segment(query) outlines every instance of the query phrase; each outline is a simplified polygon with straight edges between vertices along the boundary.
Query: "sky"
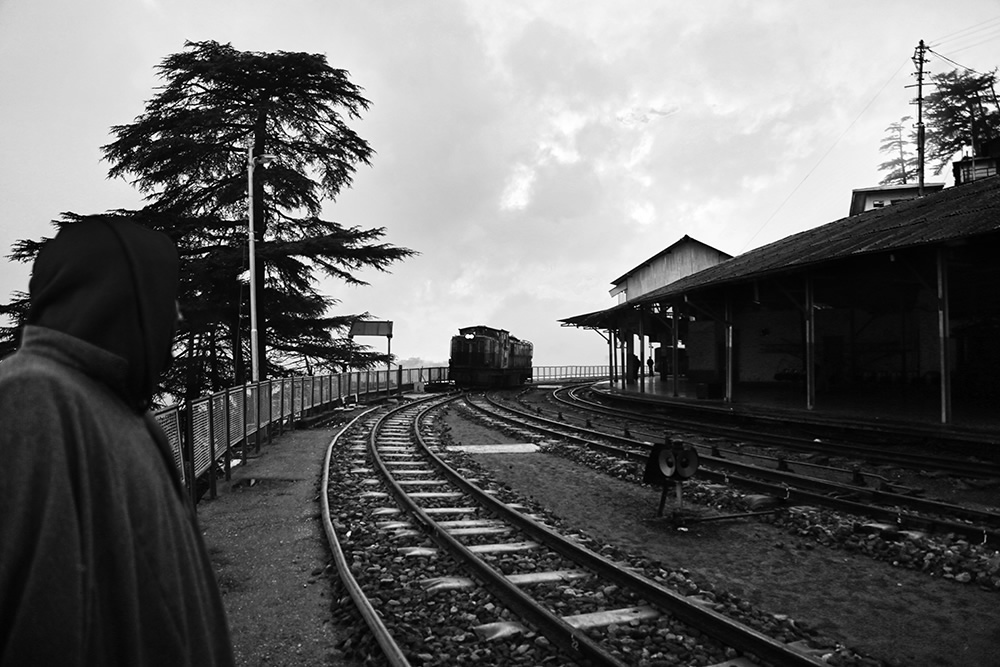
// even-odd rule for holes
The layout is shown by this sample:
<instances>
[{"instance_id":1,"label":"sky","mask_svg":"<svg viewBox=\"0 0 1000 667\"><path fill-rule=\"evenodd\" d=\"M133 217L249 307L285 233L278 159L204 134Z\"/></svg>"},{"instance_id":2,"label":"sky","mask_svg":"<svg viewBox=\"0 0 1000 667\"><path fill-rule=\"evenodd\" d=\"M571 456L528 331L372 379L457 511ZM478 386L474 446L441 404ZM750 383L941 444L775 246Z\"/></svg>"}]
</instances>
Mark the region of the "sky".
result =
<instances>
[{"instance_id":1,"label":"sky","mask_svg":"<svg viewBox=\"0 0 1000 667\"><path fill-rule=\"evenodd\" d=\"M383 241L421 253L382 272L361 272L369 286L357 287L322 278L319 290L338 300L336 314L364 313L395 322L391 350L398 358L447 363L450 337L461 327L480 324L505 329L535 346L535 365L607 364L607 344L597 332L560 326L560 319L613 306L610 282L686 235L733 255L847 216L852 189L877 186L884 156L878 150L888 125L916 112L913 53L921 39L931 47L927 71L951 71L956 63L983 73L1000 66L1000 5L994 0L746 0L88 0L0 0L0 255L0 301L27 287L30 267L5 259L15 240L52 235L51 221L65 210L85 214L143 206L142 196L124 179L109 180L100 147L110 142L110 127L132 122L157 91L156 65L191 41L214 40L244 51L294 51L324 54L332 67L346 70L373 105L352 127L376 150L371 167L360 166L352 187L324 206L323 217L350 226L386 228ZM926 181L950 183L950 175L927 171ZM384 352L385 339L358 339Z\"/></svg>"}]
</instances>

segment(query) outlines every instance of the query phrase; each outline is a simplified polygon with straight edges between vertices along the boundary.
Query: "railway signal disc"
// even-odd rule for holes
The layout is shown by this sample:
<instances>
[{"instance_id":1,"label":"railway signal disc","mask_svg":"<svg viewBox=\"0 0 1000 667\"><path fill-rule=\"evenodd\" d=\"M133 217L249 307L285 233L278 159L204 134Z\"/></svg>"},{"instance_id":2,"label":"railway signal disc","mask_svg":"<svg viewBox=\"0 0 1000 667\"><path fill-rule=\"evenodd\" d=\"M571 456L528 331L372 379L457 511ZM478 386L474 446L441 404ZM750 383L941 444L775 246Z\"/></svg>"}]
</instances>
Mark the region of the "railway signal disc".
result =
<instances>
[{"instance_id":1,"label":"railway signal disc","mask_svg":"<svg viewBox=\"0 0 1000 667\"><path fill-rule=\"evenodd\" d=\"M676 474L678 467L678 463L677 458L672 450L665 447L658 452L657 461L657 466L661 474L666 478L672 477Z\"/></svg>"},{"instance_id":2,"label":"railway signal disc","mask_svg":"<svg viewBox=\"0 0 1000 667\"><path fill-rule=\"evenodd\" d=\"M678 479L687 479L693 476L697 470L699 465L699 457L697 452L694 448L688 447L680 450L675 457L676 463L675 474Z\"/></svg>"},{"instance_id":3,"label":"railway signal disc","mask_svg":"<svg viewBox=\"0 0 1000 667\"><path fill-rule=\"evenodd\" d=\"M673 476L676 470L676 456L670 443L656 443L647 459L643 479L644 483L662 485Z\"/></svg>"}]
</instances>

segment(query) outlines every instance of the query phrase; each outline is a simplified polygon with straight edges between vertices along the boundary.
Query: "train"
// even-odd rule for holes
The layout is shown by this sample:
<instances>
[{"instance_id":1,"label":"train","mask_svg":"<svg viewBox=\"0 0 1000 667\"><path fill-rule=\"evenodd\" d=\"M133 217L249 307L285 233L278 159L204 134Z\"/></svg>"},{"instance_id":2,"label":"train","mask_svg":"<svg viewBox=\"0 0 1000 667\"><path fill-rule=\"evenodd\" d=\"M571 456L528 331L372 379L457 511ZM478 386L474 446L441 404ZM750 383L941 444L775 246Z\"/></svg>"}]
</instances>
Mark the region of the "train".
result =
<instances>
[{"instance_id":1,"label":"train","mask_svg":"<svg viewBox=\"0 0 1000 667\"><path fill-rule=\"evenodd\" d=\"M458 387L512 387L522 385L532 380L532 362L533 346L531 342L519 339L505 330L479 325L459 329L458 334L452 337L449 365L449 379Z\"/></svg>"}]
</instances>

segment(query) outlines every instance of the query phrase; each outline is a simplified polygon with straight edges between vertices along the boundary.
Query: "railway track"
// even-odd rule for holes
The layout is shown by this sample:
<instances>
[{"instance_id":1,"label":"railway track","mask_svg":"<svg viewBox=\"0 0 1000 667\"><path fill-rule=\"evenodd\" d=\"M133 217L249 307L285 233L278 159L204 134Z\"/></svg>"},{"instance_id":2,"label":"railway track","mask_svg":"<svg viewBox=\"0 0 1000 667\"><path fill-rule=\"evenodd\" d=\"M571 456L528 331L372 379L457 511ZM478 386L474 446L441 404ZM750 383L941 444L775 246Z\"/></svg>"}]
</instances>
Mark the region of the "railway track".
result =
<instances>
[{"instance_id":1,"label":"railway track","mask_svg":"<svg viewBox=\"0 0 1000 667\"><path fill-rule=\"evenodd\" d=\"M736 486L770 496L782 505L806 505L823 507L873 519L872 529L879 528L887 532L918 531L941 534L954 533L976 543L1000 545L1000 515L993 512L906 495L889 488L833 481L793 471L788 463L781 469L764 467L732 460L712 453L712 446L693 443L698 449L703 468L698 472L701 478ZM642 464L650 455L653 443L633 437L596 430L590 418L586 418L587 427L569 424L561 413L556 418L544 417L488 396L483 400L467 400L471 406L492 418L523 428L529 425L552 438L565 438L606 454Z\"/></svg>"},{"instance_id":2,"label":"railway track","mask_svg":"<svg viewBox=\"0 0 1000 667\"><path fill-rule=\"evenodd\" d=\"M820 453L915 469L932 470L972 478L1000 478L1000 463L986 460L929 454L898 446L881 446L872 441L872 433L865 431L862 443L829 436L817 437L814 433L799 435L782 433L789 428L787 422L776 423L770 419L770 428L742 423L734 424L737 415L717 410L712 411L712 419L674 418L661 413L656 415L611 407L602 401L586 398L590 385L578 385L552 391L553 401L567 409L578 409L582 406L594 413L651 424L659 428L696 431L701 434L783 448L795 451ZM838 430L848 430L845 424L838 424ZM889 435L887 430L879 434L883 439ZM860 437L860 430L854 437Z\"/></svg>"},{"instance_id":3,"label":"railway track","mask_svg":"<svg viewBox=\"0 0 1000 667\"><path fill-rule=\"evenodd\" d=\"M856 485L871 485L879 488L896 487L895 492L916 495L920 490L904 488L880 474L863 470L865 466L881 464L903 469L931 471L935 474L977 479L1000 479L1000 465L973 457L962 458L909 451L905 446L878 446L872 442L849 442L833 439L827 434L800 436L777 432L772 428L759 428L744 423L736 427L695 419L671 418L662 414L612 407L597 399L586 398L592 393L590 383L555 388L550 394L554 412L580 412L587 422L597 416L607 417L614 424L630 426L635 435L641 435L644 426L675 433L679 437L694 435L712 440L725 441L732 445L728 451L714 444L711 449L745 458L755 458L782 466L792 461L787 452L804 452L808 455L856 461L849 470L795 458L794 463L797 467L836 472ZM745 444L770 450L777 449L781 451L777 456L748 452Z\"/></svg>"},{"instance_id":4,"label":"railway track","mask_svg":"<svg viewBox=\"0 0 1000 667\"><path fill-rule=\"evenodd\" d=\"M772 665L822 665L805 647L802 636L790 643L766 635L717 611L705 600L686 596L656 581L657 573L645 573L611 560L583 544L580 537L563 535L543 518L527 514L504 489L484 480L468 479L468 472L449 464L436 436L434 412L453 397L437 397L388 409L375 409L360 416L330 444L324 476L323 512L327 535L345 587L371 629L390 664L548 664L629 665L666 656L698 656L699 664L748 665L748 655Z\"/></svg>"}]
</instances>

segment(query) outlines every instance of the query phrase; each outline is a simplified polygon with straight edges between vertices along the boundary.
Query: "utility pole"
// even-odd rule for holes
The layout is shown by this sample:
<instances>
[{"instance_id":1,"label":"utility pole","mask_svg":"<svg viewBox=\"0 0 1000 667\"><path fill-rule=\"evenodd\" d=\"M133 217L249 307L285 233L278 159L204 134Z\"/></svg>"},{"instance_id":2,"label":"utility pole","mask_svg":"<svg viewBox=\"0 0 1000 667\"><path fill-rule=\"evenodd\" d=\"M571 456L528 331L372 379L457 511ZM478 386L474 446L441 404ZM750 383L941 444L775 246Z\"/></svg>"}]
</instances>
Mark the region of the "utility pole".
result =
<instances>
[{"instance_id":1,"label":"utility pole","mask_svg":"<svg viewBox=\"0 0 1000 667\"><path fill-rule=\"evenodd\" d=\"M918 196L924 196L924 154L925 130L922 118L922 88L924 73L924 63L928 62L925 57L926 47L921 39L912 59L917 67L917 97L916 101L917 107L917 145L918 163L917 167L918 173Z\"/></svg>"}]
</instances>

